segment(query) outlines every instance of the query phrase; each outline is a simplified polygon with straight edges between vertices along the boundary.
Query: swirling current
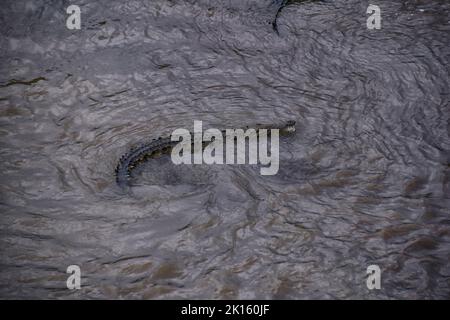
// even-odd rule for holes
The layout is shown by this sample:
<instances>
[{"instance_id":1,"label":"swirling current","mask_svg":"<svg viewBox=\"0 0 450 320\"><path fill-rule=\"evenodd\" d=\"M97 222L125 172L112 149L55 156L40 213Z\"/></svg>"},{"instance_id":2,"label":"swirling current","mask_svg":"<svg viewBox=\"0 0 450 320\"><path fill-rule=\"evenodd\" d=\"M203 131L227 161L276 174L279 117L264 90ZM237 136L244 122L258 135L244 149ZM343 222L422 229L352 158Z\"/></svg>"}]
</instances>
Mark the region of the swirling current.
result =
<instances>
[{"instance_id":1,"label":"swirling current","mask_svg":"<svg viewBox=\"0 0 450 320\"><path fill-rule=\"evenodd\" d=\"M0 149L1 153L0 216L0 298L83 299L180 299L450 299L450 4L447 0L346 1L200 0L109 0L91 1L7 0L0 3ZM176 128L191 128L196 119L214 128L234 128L253 123L268 123L296 119L297 132L280 143L280 169L275 176L261 176L257 167L244 165L175 165L164 156L139 166L131 192L118 192L114 170L121 156L137 143L168 135ZM81 30L71 30L66 27L67 7L73 3L81 8ZM369 290L365 282L369 265L378 265L382 274L380 290ZM80 291L66 288L68 265L80 266L82 277ZM381 29L367 29L368 7L372 4L381 7Z\"/></svg>"}]
</instances>

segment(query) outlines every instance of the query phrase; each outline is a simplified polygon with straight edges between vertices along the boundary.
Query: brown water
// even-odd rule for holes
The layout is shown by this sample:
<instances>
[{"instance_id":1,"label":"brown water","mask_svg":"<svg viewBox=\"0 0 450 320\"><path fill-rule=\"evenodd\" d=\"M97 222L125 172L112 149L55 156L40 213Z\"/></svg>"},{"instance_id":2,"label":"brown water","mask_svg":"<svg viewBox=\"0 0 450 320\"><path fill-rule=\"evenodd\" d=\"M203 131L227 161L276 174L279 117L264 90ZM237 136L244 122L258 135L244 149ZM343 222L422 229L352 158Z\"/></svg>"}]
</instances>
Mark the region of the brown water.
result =
<instances>
[{"instance_id":1,"label":"brown water","mask_svg":"<svg viewBox=\"0 0 450 320\"><path fill-rule=\"evenodd\" d=\"M368 1L325 1L289 5L283 9L278 20L279 36L270 26L277 8L268 1L174 1L76 1L82 12L82 29L76 32L65 28L66 7L74 1L5 1L0 4L0 121L1 165L0 298L260 298L264 299L337 298L450 298L450 73L450 2L442 0L418 1L376 1L382 10L382 30L366 30ZM120 156L136 143L168 134L177 127L191 128L195 119L212 127L227 128L297 119L297 134L281 141L280 170L276 176L260 176L258 168L247 166L174 166L169 159L160 158L137 169L131 193L122 194L115 184L114 169ZM382 289L371 291L366 287L366 268L373 263L381 266ZM66 289L66 267L72 264L81 266L82 290Z\"/></svg>"}]
</instances>

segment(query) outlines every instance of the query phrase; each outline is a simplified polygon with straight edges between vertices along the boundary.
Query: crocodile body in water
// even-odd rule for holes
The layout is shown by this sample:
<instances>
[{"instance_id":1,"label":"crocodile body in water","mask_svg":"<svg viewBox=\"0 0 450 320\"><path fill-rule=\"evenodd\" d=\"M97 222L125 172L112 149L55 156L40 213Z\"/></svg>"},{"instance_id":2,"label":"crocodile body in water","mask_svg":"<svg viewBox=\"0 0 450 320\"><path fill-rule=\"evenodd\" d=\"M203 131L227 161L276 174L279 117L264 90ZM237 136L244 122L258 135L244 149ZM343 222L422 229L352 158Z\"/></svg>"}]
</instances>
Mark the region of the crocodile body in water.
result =
<instances>
[{"instance_id":1,"label":"crocodile body in water","mask_svg":"<svg viewBox=\"0 0 450 320\"><path fill-rule=\"evenodd\" d=\"M161 138L161 137L152 141L133 148L127 153L121 157L116 169L116 183L122 188L128 188L130 176L133 169L140 164L150 159L158 157L165 154L170 154L174 146L181 142L177 141L172 141L170 137ZM279 125L264 125L258 124L251 128L256 129L258 135L260 129L268 129L267 134L270 135L270 129L278 129L281 137L295 132L295 121L290 120ZM209 141L203 141L203 149L209 144ZM227 131L221 130L222 134L225 135ZM250 129L248 126L243 129Z\"/></svg>"}]
</instances>

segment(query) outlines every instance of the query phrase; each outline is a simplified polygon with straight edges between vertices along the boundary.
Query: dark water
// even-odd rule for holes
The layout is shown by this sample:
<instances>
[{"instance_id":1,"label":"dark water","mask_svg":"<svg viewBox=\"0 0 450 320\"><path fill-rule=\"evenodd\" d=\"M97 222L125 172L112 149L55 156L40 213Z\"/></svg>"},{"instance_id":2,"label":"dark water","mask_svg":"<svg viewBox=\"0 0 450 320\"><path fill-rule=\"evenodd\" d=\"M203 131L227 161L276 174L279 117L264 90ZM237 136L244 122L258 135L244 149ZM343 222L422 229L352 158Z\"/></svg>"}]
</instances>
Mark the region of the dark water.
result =
<instances>
[{"instance_id":1,"label":"dark water","mask_svg":"<svg viewBox=\"0 0 450 320\"><path fill-rule=\"evenodd\" d=\"M368 1L323 1L289 5L283 9L278 19L279 36L270 25L278 9L267 1L191 1L187 0L125 1L10 1L1 1L0 38L0 122L1 164L0 298L272 298L276 299L327 298L450 298L450 74L450 4L447 0L411 1L375 1L382 9L382 30L366 29ZM225 128L297 119L297 134L281 142L280 171L276 176L261 176L258 169L247 166L175 166L161 158L137 170L132 194L121 194L115 185L114 169L120 156L136 143L170 133L174 128L191 128L195 119L212 127ZM81 6L82 30L68 30L65 25L67 5ZM73 264L81 266L82 290L66 289L66 267ZM381 290L370 291L366 286L366 267L379 264L382 274Z\"/></svg>"}]
</instances>

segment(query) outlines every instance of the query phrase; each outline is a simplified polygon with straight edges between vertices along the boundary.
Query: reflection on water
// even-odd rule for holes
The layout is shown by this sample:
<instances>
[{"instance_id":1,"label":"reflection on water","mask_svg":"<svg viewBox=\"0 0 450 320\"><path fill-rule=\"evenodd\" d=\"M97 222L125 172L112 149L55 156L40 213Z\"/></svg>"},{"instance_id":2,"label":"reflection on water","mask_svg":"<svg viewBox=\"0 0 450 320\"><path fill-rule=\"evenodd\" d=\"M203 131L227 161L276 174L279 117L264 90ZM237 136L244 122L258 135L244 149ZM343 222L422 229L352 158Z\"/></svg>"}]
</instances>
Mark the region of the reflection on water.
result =
<instances>
[{"instance_id":1,"label":"reflection on water","mask_svg":"<svg viewBox=\"0 0 450 320\"><path fill-rule=\"evenodd\" d=\"M154 1L77 1L82 11L82 30L68 30L65 26L67 1L6 1L2 2L0 37L0 117L1 167L0 297L5 298L271 298L450 298L450 164L449 111L450 4L443 0L421 1L377 1L382 10L382 30L366 30L367 1L324 1L293 4L284 8L278 18L278 36L271 24L278 8L265 1L158 0ZM251 124L297 119L298 132L280 143L280 170L276 176L261 176L253 166L194 166L176 167L162 158L139 167L131 193L124 194L115 186L114 169L118 160L134 143L170 134L176 128L190 126L195 118L217 128L231 128ZM73 263L82 267L82 290L71 291L66 288L66 268ZM382 290L369 291L366 286L366 267L379 264L382 272Z\"/></svg>"}]
</instances>

